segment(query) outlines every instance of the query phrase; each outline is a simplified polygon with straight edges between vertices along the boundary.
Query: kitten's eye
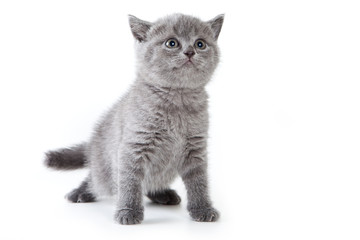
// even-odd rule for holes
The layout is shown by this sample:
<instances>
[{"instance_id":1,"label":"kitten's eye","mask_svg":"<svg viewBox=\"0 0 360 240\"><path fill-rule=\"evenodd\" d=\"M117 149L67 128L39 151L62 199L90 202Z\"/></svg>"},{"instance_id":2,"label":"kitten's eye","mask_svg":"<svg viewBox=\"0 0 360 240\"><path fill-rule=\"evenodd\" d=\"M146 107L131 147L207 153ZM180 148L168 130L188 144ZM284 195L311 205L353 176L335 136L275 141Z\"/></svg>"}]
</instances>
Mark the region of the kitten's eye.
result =
<instances>
[{"instance_id":1,"label":"kitten's eye","mask_svg":"<svg viewBox=\"0 0 360 240\"><path fill-rule=\"evenodd\" d=\"M195 47L201 49L202 50L206 48L206 42L203 40L200 39L195 42Z\"/></svg>"},{"instance_id":2,"label":"kitten's eye","mask_svg":"<svg viewBox=\"0 0 360 240\"><path fill-rule=\"evenodd\" d=\"M165 44L168 48L176 48L180 45L179 44L177 40L172 38L172 39L167 40Z\"/></svg>"}]
</instances>

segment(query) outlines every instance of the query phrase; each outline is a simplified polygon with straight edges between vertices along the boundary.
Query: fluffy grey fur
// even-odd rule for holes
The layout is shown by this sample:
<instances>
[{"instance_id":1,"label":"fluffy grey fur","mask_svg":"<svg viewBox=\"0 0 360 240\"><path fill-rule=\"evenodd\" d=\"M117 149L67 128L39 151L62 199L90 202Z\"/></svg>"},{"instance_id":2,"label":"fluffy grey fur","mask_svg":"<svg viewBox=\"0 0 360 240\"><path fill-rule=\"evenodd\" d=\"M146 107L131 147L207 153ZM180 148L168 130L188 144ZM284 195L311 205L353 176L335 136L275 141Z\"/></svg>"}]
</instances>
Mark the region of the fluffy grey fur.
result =
<instances>
[{"instance_id":1,"label":"fluffy grey fur","mask_svg":"<svg viewBox=\"0 0 360 240\"><path fill-rule=\"evenodd\" d=\"M135 224L143 221L143 195L146 194L153 202L161 204L179 204L181 200L175 191L168 187L179 174L187 189L188 204L187 208L192 218L197 221L217 221L219 212L213 208L208 193L207 168L207 147L208 127L207 94L204 88L209 81L219 61L219 53L217 41L223 22L224 16L220 15L208 22L204 22L194 17L179 14L175 14L152 23L141 20L133 16L129 16L130 27L136 40L136 49L138 64L136 81L128 91L99 122L90 141L70 148L46 152L45 164L49 167L60 169L73 169L86 166L90 168L90 174L79 187L67 195L71 202L91 202L101 195L117 195L115 219L122 224Z\"/></svg>"}]
</instances>

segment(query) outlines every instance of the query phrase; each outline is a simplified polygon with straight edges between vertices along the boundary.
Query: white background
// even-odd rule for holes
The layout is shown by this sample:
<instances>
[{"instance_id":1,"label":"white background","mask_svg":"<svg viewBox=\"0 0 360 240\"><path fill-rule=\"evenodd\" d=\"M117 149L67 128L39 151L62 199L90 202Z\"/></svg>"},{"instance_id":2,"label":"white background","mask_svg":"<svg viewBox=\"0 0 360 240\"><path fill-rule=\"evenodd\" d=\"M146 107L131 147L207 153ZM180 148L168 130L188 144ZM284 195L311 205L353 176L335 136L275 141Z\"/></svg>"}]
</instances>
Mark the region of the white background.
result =
<instances>
[{"instance_id":1,"label":"white background","mask_svg":"<svg viewBox=\"0 0 360 240\"><path fill-rule=\"evenodd\" d=\"M0 5L0 200L0 239L219 239L360 239L360 9L358 1L305 0L299 1L204 1L200 0L158 1L91 1L87 0L35 1L1 0ZM222 61L208 89L210 96L211 122L209 156L211 193L214 204L223 214L218 223L198 223L191 221L186 211L186 197L181 180L173 184L184 200L179 207L155 206L145 201L145 219L142 225L122 226L113 222L114 202L110 199L90 204L70 204L62 197L79 184L87 171L57 172L46 169L42 166L43 153L50 149L67 146L88 139L98 118L129 86L134 79L135 65L133 50L133 39L128 26L127 13L151 21L174 12L190 14L208 20L224 12L226 16L219 43L222 53Z\"/></svg>"}]
</instances>

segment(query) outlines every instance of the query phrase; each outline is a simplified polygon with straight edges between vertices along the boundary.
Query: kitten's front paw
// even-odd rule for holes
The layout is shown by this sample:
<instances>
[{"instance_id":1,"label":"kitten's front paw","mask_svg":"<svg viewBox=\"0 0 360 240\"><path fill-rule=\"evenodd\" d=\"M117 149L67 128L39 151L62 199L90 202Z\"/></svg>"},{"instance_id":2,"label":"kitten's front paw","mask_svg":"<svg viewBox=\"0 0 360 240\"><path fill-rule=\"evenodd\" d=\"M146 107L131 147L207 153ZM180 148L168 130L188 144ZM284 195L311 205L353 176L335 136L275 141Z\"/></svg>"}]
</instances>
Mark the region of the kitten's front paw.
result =
<instances>
[{"instance_id":1,"label":"kitten's front paw","mask_svg":"<svg viewBox=\"0 0 360 240\"><path fill-rule=\"evenodd\" d=\"M196 209L189 209L190 215L195 221L202 222L214 222L218 220L220 216L219 212L216 209L212 208L198 208Z\"/></svg>"},{"instance_id":2,"label":"kitten's front paw","mask_svg":"<svg viewBox=\"0 0 360 240\"><path fill-rule=\"evenodd\" d=\"M118 210L117 211L115 215L115 220L119 223L123 225L141 224L139 223L141 223L144 217L144 215L143 210L139 209L134 209L127 208Z\"/></svg>"}]
</instances>

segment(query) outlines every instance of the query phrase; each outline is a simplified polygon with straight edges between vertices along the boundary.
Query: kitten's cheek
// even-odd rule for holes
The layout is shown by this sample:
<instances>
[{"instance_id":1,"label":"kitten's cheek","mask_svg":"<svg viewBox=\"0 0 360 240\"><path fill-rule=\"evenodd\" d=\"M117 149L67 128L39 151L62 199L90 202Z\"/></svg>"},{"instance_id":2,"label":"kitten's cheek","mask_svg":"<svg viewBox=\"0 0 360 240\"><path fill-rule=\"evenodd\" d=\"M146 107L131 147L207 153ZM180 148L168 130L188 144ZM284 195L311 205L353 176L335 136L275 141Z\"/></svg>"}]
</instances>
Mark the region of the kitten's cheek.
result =
<instances>
[{"instance_id":1,"label":"kitten's cheek","mask_svg":"<svg viewBox=\"0 0 360 240\"><path fill-rule=\"evenodd\" d=\"M167 64L167 67L166 67L169 71L173 71L177 69L178 67L180 67L175 64Z\"/></svg>"}]
</instances>

